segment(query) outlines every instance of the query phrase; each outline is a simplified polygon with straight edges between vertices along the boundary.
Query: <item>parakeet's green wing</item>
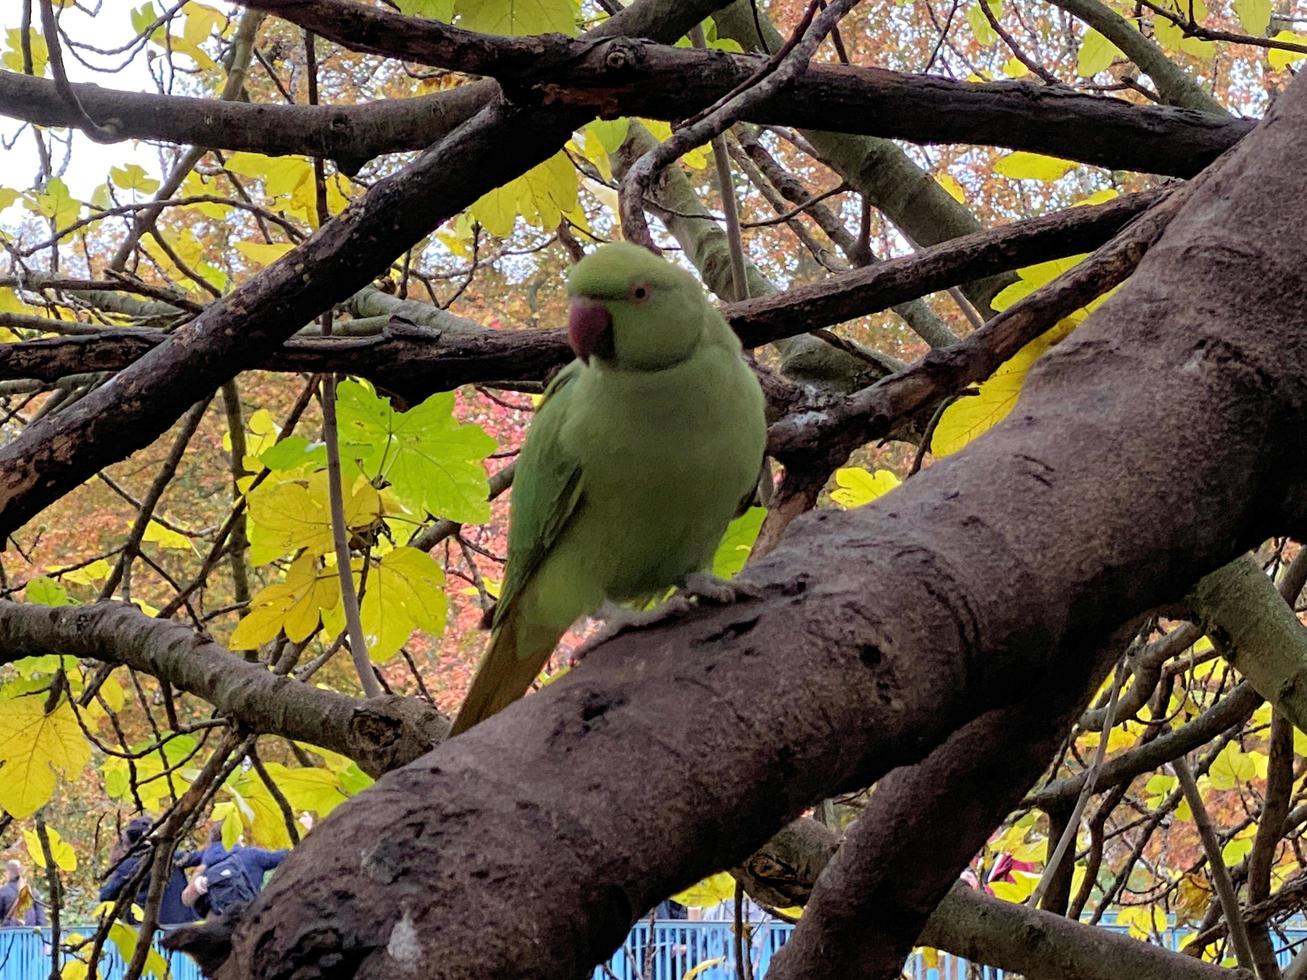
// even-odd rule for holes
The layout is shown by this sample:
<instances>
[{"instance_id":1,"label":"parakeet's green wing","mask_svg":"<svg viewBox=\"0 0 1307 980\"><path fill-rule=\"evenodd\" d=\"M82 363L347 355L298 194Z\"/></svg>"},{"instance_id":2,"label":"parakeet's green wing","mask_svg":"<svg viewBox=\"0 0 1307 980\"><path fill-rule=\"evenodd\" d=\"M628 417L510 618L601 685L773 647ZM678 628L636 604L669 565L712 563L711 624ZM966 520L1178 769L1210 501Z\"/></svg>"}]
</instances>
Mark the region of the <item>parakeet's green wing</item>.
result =
<instances>
[{"instance_id":1,"label":"parakeet's green wing","mask_svg":"<svg viewBox=\"0 0 1307 980\"><path fill-rule=\"evenodd\" d=\"M547 388L530 429L529 436L518 459L512 493L512 525L510 531L506 575L491 623L495 627L504 620L516 597L528 582L579 508L582 496L582 473L577 460L566 453L561 443L560 436L573 390L570 384L580 370L580 362L572 362L560 372Z\"/></svg>"}]
</instances>

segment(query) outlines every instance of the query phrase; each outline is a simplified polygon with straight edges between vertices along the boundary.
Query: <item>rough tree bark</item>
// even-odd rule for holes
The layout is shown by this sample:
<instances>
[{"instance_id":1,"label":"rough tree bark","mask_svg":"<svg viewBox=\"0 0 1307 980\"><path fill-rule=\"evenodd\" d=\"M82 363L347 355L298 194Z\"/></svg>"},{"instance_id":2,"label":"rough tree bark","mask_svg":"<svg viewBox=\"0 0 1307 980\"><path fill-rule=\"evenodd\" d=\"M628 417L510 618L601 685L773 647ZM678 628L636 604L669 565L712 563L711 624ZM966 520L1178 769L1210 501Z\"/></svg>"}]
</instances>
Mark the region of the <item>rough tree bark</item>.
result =
<instances>
[{"instance_id":1,"label":"rough tree bark","mask_svg":"<svg viewBox=\"0 0 1307 980\"><path fill-rule=\"evenodd\" d=\"M1085 680L1088 654L1129 616L1180 597L1197 578L1274 532L1300 532L1301 420L1307 401L1307 249L1300 203L1307 198L1307 81L1298 80L1256 130L1207 175L1129 283L1035 369L1014 415L983 438L860 511L805 514L749 573L763 598L690 614L677 623L619 636L561 680L396 773L333 813L293 855L237 928L223 977L579 976L618 945L637 915L676 888L743 858L814 800L867 783L922 757L979 714ZM1182 449L1187 467L1178 480L1173 459Z\"/></svg>"}]
</instances>

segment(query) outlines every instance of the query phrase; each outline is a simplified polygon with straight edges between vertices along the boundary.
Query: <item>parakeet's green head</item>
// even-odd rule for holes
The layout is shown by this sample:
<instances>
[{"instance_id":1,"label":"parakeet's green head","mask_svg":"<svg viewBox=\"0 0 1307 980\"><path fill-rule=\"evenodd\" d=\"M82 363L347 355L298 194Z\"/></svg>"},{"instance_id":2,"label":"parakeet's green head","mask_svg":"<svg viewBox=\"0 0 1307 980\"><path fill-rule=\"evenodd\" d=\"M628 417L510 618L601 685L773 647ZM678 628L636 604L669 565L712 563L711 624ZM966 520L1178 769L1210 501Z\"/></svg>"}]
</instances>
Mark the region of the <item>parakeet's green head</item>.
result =
<instances>
[{"instance_id":1,"label":"parakeet's green head","mask_svg":"<svg viewBox=\"0 0 1307 980\"><path fill-rule=\"evenodd\" d=\"M572 267L566 288L570 297L569 341L576 355L587 364L594 357L605 366L622 370L659 370L689 358L704 337L705 315L710 313L701 287L690 274L638 246L623 241L604 245Z\"/></svg>"}]
</instances>

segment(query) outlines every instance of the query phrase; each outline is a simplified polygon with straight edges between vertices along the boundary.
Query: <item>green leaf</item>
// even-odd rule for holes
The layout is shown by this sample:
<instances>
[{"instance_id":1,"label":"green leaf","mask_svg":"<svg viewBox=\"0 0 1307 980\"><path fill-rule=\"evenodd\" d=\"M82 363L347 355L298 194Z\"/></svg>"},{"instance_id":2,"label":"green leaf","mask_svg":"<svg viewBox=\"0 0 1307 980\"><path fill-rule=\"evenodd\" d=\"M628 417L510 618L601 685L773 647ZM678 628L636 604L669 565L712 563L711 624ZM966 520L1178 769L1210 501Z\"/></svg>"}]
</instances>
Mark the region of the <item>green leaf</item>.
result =
<instances>
[{"instance_id":1,"label":"green leaf","mask_svg":"<svg viewBox=\"0 0 1307 980\"><path fill-rule=\"evenodd\" d=\"M75 603L61 584L46 576L38 576L27 583L24 589L24 595L27 602L36 603L56 607L74 605Z\"/></svg>"},{"instance_id":2,"label":"green leaf","mask_svg":"<svg viewBox=\"0 0 1307 980\"><path fill-rule=\"evenodd\" d=\"M1248 34L1256 36L1264 36L1269 26L1272 12L1272 0L1234 0L1233 8L1243 28Z\"/></svg>"},{"instance_id":3,"label":"green leaf","mask_svg":"<svg viewBox=\"0 0 1307 980\"><path fill-rule=\"evenodd\" d=\"M714 556L712 569L714 575L726 579L732 578L742 569L750 554L767 513L766 508L752 507L744 513L730 522Z\"/></svg>"},{"instance_id":4,"label":"green leaf","mask_svg":"<svg viewBox=\"0 0 1307 980\"><path fill-rule=\"evenodd\" d=\"M630 120L627 116L610 120L594 120L585 127L588 131L594 133L604 150L609 153L615 153L626 139L629 129Z\"/></svg>"},{"instance_id":5,"label":"green leaf","mask_svg":"<svg viewBox=\"0 0 1307 980\"><path fill-rule=\"evenodd\" d=\"M362 384L349 379L338 387L338 411L342 458L356 460L369 479L385 478L399 501L434 515L471 524L489 519L488 480L483 462L496 448L496 442L476 425L460 423L453 414L454 393L436 393L407 412L395 412L387 401Z\"/></svg>"},{"instance_id":6,"label":"green leaf","mask_svg":"<svg viewBox=\"0 0 1307 980\"><path fill-rule=\"evenodd\" d=\"M327 465L326 446L321 442L311 442L303 436L289 436L258 456L260 462L269 469L275 471L297 469L311 465L315 468L321 468Z\"/></svg>"},{"instance_id":7,"label":"green leaf","mask_svg":"<svg viewBox=\"0 0 1307 980\"><path fill-rule=\"evenodd\" d=\"M56 228L63 228L77 220L81 209L81 203L73 199L65 182L60 177L52 177L47 183L44 191L29 192L25 197L31 209L51 220Z\"/></svg>"},{"instance_id":8,"label":"green leaf","mask_svg":"<svg viewBox=\"0 0 1307 980\"><path fill-rule=\"evenodd\" d=\"M147 195L152 194L160 187L160 182L156 179L150 177L141 165L130 162L127 166L110 168L109 174L111 182L121 189L134 191Z\"/></svg>"},{"instance_id":9,"label":"green leaf","mask_svg":"<svg viewBox=\"0 0 1307 980\"><path fill-rule=\"evenodd\" d=\"M401 13L412 16L418 16L447 23L452 20L455 5L453 0L398 0L397 5Z\"/></svg>"},{"instance_id":10,"label":"green leaf","mask_svg":"<svg viewBox=\"0 0 1307 980\"><path fill-rule=\"evenodd\" d=\"M1124 57L1120 49L1097 30L1090 29L1081 43L1077 59L1077 72L1081 77L1090 78L1109 67L1117 57Z\"/></svg>"},{"instance_id":11,"label":"green leaf","mask_svg":"<svg viewBox=\"0 0 1307 980\"><path fill-rule=\"evenodd\" d=\"M977 0L968 9L966 16L967 22L980 46L988 47L996 43L999 38L980 6L983 1L988 4L996 19L1001 15L1001 0Z\"/></svg>"},{"instance_id":12,"label":"green leaf","mask_svg":"<svg viewBox=\"0 0 1307 980\"><path fill-rule=\"evenodd\" d=\"M578 7L576 0L457 0L455 7L460 26L466 29L486 33L512 36L548 33L576 34Z\"/></svg>"}]
</instances>

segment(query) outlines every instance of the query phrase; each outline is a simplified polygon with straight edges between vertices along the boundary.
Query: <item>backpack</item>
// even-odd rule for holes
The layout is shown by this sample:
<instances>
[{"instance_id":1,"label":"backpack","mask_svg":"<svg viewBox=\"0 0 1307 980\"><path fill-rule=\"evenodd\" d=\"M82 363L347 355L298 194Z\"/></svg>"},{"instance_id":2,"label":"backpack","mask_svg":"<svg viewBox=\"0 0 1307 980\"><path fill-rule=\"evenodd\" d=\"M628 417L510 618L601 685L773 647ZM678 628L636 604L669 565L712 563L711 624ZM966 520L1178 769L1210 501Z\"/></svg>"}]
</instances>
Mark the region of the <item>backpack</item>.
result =
<instances>
[{"instance_id":1,"label":"backpack","mask_svg":"<svg viewBox=\"0 0 1307 980\"><path fill-rule=\"evenodd\" d=\"M221 915L237 905L244 905L253 901L259 893L259 885L251 879L244 869L243 865L234 852L226 855L205 870L205 876L208 882L207 896L210 908L214 914Z\"/></svg>"}]
</instances>

